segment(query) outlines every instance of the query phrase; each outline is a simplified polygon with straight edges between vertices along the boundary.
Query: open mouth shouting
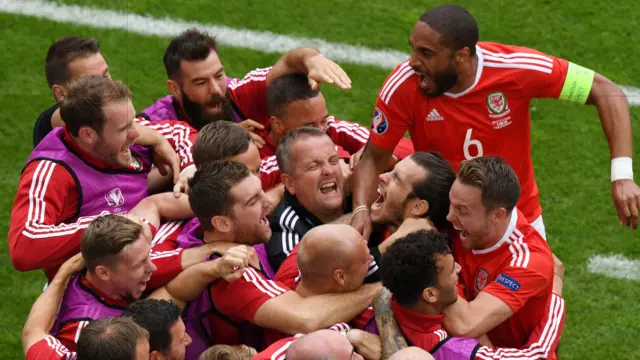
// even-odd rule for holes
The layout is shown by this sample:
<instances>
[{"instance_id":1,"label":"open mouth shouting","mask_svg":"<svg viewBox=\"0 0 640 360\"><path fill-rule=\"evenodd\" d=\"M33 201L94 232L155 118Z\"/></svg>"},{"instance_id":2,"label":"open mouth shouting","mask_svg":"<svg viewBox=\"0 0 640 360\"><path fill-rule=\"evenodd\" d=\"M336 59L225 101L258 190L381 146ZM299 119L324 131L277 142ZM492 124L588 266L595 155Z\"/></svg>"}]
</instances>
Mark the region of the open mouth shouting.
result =
<instances>
[{"instance_id":1,"label":"open mouth shouting","mask_svg":"<svg viewBox=\"0 0 640 360\"><path fill-rule=\"evenodd\" d=\"M328 181L321 183L318 190L324 195L330 194L336 192L337 192L338 189L337 182L332 180L333 181Z\"/></svg>"},{"instance_id":2,"label":"open mouth shouting","mask_svg":"<svg viewBox=\"0 0 640 360\"><path fill-rule=\"evenodd\" d=\"M459 232L460 238L461 240L465 240L468 239L469 235L469 233L458 225L454 223L453 226L455 230Z\"/></svg>"}]
</instances>

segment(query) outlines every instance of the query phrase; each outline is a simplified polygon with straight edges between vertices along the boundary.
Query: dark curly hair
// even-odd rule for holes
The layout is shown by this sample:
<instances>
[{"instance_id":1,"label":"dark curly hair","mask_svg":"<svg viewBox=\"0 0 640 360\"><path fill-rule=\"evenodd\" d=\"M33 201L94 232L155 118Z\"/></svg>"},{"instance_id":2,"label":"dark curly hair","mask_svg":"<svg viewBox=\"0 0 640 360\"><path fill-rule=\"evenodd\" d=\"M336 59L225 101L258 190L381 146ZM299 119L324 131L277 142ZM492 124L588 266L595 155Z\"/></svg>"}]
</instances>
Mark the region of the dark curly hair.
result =
<instances>
[{"instance_id":1,"label":"dark curly hair","mask_svg":"<svg viewBox=\"0 0 640 360\"><path fill-rule=\"evenodd\" d=\"M425 288L437 285L437 277L438 271L436 261L438 255L445 255L451 253L446 235L433 231L420 230L398 240L388 248L381 258L379 263L381 280L384 286L389 289L398 303L404 306L410 306L416 304Z\"/></svg>"},{"instance_id":2,"label":"dark curly hair","mask_svg":"<svg viewBox=\"0 0 640 360\"><path fill-rule=\"evenodd\" d=\"M149 336L150 352L157 351L167 356L170 349L172 341L171 329L181 317L181 309L174 303L166 300L148 299L135 301L124 309L122 316L127 316L132 318L134 322L149 332Z\"/></svg>"}]
</instances>

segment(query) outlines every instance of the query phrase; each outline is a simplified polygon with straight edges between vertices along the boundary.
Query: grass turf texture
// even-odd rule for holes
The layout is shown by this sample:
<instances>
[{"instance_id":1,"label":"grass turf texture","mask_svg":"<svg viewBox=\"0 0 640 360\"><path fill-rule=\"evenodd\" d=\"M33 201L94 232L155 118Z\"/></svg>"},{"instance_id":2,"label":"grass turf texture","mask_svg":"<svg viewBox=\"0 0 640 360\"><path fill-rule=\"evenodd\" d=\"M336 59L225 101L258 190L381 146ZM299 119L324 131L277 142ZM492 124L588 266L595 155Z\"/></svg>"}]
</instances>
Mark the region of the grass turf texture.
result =
<instances>
[{"instance_id":1,"label":"grass turf texture","mask_svg":"<svg viewBox=\"0 0 640 360\"><path fill-rule=\"evenodd\" d=\"M619 227L610 195L608 149L594 108L547 100L535 100L532 104L532 150L550 246L566 265L564 292L567 303L567 317L560 353L563 359L604 357L613 353L620 359L640 358L636 345L640 331L640 305L636 302L638 283L607 278L587 272L587 259L594 254L620 253L631 258L640 258L638 235ZM114 77L126 81L133 93L136 109L141 110L166 93L164 72L161 59L168 40L164 38L144 37L122 31L98 30L0 13L0 43L5 50L0 55L0 107L0 138L2 145L0 184L3 190L0 205L4 217L0 229L6 235L19 174L31 150L33 124L39 113L53 102L44 78L43 63L47 48L57 38L69 34L97 37ZM631 1L602 3L591 0L583 3L540 1L499 2L458 2L470 10L480 24L481 39L528 46L565 58L600 72L618 83L640 86L640 72L634 71L640 48L631 46L640 16ZM64 3L94 6L151 15L272 31L283 34L321 38L331 41L408 51L407 39L417 17L434 3L420 3L404 0L395 2L393 8L381 0L367 2L328 0L323 2L299 1L295 7L276 1L255 2L247 0L215 3L202 0L168 2L158 7L156 0L116 1L65 0ZM19 273L12 268L5 243L0 248L0 277L2 317L0 357L21 358L20 333L28 312L44 283L42 271ZM389 70L342 64L354 82L354 90L342 92L332 87L323 87L330 111L339 117L368 124L377 92ZM253 68L271 65L279 57L239 48L221 47L221 57L229 75L240 76ZM633 107L635 158L638 163L640 137L640 110ZM640 179L640 165L636 164L636 179ZM613 26L609 19L620 19Z\"/></svg>"}]
</instances>

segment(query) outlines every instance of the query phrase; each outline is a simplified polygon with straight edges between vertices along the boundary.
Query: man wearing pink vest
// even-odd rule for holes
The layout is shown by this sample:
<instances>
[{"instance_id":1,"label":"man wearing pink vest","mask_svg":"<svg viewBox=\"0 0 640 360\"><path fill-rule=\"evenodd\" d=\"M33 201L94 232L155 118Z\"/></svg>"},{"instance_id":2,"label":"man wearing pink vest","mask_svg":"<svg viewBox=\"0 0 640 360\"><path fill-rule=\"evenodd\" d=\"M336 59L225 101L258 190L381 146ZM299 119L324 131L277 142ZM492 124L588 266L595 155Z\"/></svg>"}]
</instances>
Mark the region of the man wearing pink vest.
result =
<instances>
[{"instance_id":1,"label":"man wearing pink vest","mask_svg":"<svg viewBox=\"0 0 640 360\"><path fill-rule=\"evenodd\" d=\"M157 123L156 132L142 126L133 119L135 113L128 88L122 82L100 77L85 77L73 82L69 87L67 95L61 105L61 113L67 125L63 128L57 128L46 136L34 150L28 160L19 181L18 190L13 206L8 237L10 256L14 267L21 272L44 268L48 278L52 278L58 267L67 259L78 252L82 233L95 216L104 213L118 214L127 212L142 199L148 196L147 177L155 157L175 159L173 170L175 180L180 170L192 165L191 146L197 132L185 124L175 121ZM138 143L151 147L134 145Z\"/></svg>"}]
</instances>

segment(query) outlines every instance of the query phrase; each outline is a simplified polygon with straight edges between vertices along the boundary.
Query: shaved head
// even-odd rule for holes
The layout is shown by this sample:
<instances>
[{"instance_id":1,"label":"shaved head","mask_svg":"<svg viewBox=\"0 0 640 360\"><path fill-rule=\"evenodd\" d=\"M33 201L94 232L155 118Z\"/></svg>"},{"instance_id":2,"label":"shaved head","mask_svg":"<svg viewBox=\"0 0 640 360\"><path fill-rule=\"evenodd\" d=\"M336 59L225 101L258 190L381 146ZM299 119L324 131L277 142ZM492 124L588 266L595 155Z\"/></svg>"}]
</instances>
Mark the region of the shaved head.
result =
<instances>
[{"instance_id":1,"label":"shaved head","mask_svg":"<svg viewBox=\"0 0 640 360\"><path fill-rule=\"evenodd\" d=\"M357 352L352 358L353 347L345 336L333 330L319 330L305 335L294 341L288 349L286 356L287 360L340 360L363 359Z\"/></svg>"},{"instance_id":2,"label":"shaved head","mask_svg":"<svg viewBox=\"0 0 640 360\"><path fill-rule=\"evenodd\" d=\"M388 360L434 360L434 357L428 352L420 348L416 347L408 347L394 353Z\"/></svg>"},{"instance_id":3,"label":"shaved head","mask_svg":"<svg viewBox=\"0 0 640 360\"><path fill-rule=\"evenodd\" d=\"M341 224L326 224L314 228L305 234L298 249L297 262L301 274L302 284L306 287L312 288L318 292L321 288L325 290L320 292L346 292L355 290L361 286L368 269L370 258L369 251L363 238L352 226Z\"/></svg>"}]
</instances>

